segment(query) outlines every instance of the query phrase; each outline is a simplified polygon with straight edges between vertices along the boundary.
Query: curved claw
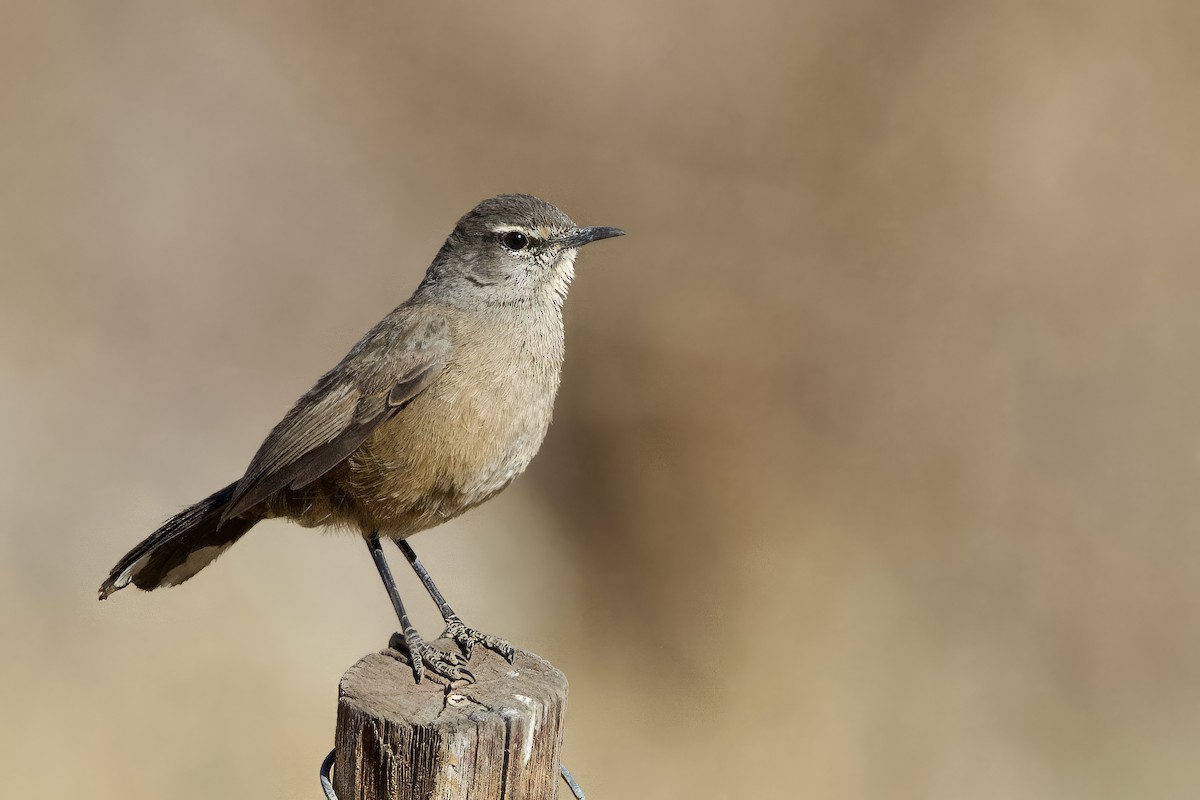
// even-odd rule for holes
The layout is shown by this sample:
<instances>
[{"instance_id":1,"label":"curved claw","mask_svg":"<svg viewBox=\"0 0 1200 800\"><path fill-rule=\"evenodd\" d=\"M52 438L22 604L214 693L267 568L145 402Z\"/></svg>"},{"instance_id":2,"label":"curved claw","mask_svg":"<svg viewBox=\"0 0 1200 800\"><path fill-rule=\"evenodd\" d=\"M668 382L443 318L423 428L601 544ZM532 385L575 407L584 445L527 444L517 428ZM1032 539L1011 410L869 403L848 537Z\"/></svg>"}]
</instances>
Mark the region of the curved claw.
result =
<instances>
[{"instance_id":1,"label":"curved claw","mask_svg":"<svg viewBox=\"0 0 1200 800\"><path fill-rule=\"evenodd\" d=\"M421 684L426 668L433 674L451 682L458 680L476 682L473 673L465 667L466 659L457 653L444 651L428 643L413 629L402 635L396 633L388 644L393 650L406 651L416 684Z\"/></svg>"},{"instance_id":2,"label":"curved claw","mask_svg":"<svg viewBox=\"0 0 1200 800\"><path fill-rule=\"evenodd\" d=\"M424 670L423 659L410 657L410 664L414 675L415 683L419 685L422 681Z\"/></svg>"},{"instance_id":3,"label":"curved claw","mask_svg":"<svg viewBox=\"0 0 1200 800\"><path fill-rule=\"evenodd\" d=\"M466 659L470 659L473 653L474 645L478 643L498 654L504 658L511 664L515 661L515 648L507 641L467 627L456 617L452 617L446 620L446 627L442 635L452 639L459 645Z\"/></svg>"},{"instance_id":4,"label":"curved claw","mask_svg":"<svg viewBox=\"0 0 1200 800\"><path fill-rule=\"evenodd\" d=\"M455 653L447 653L431 645L426 644L421 653L421 659L429 666L430 670L448 681L464 680L468 682L474 682L475 678L472 672L466 668L462 657Z\"/></svg>"}]
</instances>

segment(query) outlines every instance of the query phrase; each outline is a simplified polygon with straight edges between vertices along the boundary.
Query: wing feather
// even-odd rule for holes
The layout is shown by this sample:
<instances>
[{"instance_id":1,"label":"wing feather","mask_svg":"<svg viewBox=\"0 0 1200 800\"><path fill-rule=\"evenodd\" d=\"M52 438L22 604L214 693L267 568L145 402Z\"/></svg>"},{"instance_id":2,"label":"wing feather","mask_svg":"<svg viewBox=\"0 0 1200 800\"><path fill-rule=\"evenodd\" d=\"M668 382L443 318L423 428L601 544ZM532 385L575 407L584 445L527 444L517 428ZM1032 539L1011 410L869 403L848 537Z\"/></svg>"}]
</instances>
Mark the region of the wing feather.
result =
<instances>
[{"instance_id":1,"label":"wing feather","mask_svg":"<svg viewBox=\"0 0 1200 800\"><path fill-rule=\"evenodd\" d=\"M265 440L235 490L223 519L241 515L284 488L298 489L314 481L350 456L380 424L427 388L444 367L451 353L448 326L444 317L427 307L401 307L368 333L343 360L299 400Z\"/></svg>"}]
</instances>

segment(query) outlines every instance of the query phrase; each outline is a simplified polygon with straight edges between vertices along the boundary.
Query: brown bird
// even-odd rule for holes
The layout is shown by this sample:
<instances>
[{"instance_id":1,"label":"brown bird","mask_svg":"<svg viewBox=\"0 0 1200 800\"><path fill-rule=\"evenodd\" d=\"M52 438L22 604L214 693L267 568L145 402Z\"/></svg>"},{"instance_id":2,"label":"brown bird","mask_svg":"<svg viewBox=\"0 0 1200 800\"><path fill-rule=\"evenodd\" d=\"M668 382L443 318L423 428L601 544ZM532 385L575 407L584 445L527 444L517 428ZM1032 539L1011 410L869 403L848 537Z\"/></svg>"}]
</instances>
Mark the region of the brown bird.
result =
<instances>
[{"instance_id":1,"label":"brown bird","mask_svg":"<svg viewBox=\"0 0 1200 800\"><path fill-rule=\"evenodd\" d=\"M503 195L482 202L459 220L413 295L368 332L334 368L320 378L273 429L239 480L174 516L119 561L99 589L101 599L130 584L146 590L181 584L204 568L264 518L288 518L308 527L348 528L363 535L398 616L417 682L426 666L446 679L473 679L465 664L477 642L513 660L514 650L507 642L467 627L451 609L405 538L452 518L494 496L524 471L540 447L550 422L564 354L563 306L580 246L624 233L613 227L578 227L558 208L529 195ZM463 654L445 652L426 643L410 622L381 549L380 536L396 542L441 611L448 635L459 644Z\"/></svg>"}]
</instances>

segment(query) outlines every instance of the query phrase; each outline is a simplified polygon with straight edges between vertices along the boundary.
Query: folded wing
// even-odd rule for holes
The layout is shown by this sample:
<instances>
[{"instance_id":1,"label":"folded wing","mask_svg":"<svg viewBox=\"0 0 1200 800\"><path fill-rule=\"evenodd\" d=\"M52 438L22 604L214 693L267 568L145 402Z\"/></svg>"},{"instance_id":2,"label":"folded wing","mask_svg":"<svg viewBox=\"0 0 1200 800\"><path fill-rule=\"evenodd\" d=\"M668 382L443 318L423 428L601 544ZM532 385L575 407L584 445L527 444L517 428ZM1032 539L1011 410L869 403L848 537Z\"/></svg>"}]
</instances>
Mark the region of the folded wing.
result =
<instances>
[{"instance_id":1,"label":"folded wing","mask_svg":"<svg viewBox=\"0 0 1200 800\"><path fill-rule=\"evenodd\" d=\"M390 418L429 386L446 364L452 351L446 319L428 307L399 308L359 342L341 363L318 381L293 407L262 444L237 486L221 520L240 516L282 489L299 489L323 475L350 456L382 422Z\"/></svg>"}]
</instances>

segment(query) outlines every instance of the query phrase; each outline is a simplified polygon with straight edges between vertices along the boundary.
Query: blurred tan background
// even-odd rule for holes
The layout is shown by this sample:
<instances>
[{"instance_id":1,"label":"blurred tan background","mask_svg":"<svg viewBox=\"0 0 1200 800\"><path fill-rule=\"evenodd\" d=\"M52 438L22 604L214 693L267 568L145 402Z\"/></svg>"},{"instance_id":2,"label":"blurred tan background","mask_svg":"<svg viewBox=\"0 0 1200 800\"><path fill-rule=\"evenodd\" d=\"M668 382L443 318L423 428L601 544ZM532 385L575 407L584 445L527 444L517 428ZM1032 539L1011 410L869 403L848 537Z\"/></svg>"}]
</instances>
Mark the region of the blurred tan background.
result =
<instances>
[{"instance_id":1,"label":"blurred tan background","mask_svg":"<svg viewBox=\"0 0 1200 800\"><path fill-rule=\"evenodd\" d=\"M409 294L455 219L482 198L503 191L536 192L586 224L622 225L630 235L585 251L568 307L568 358L555 425L531 472L497 501L413 542L464 618L553 660L573 682L565 757L592 798L1176 798L1200 794L1200 506L1200 320L1200 159L1200 6L1184 2L815 2L534 4L11 2L0 7L0 505L6 514L0 546L0 795L25 798L319 798L316 770L333 737L337 677L394 630L390 608L362 544L271 522L185 588L95 602L95 589L116 558L170 514L236 477L277 417L377 319ZM401 583L428 634L438 618L407 573Z\"/></svg>"}]
</instances>

